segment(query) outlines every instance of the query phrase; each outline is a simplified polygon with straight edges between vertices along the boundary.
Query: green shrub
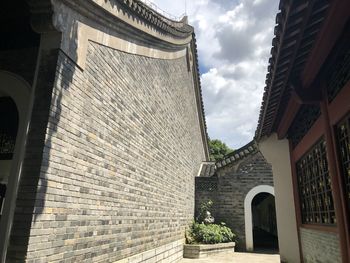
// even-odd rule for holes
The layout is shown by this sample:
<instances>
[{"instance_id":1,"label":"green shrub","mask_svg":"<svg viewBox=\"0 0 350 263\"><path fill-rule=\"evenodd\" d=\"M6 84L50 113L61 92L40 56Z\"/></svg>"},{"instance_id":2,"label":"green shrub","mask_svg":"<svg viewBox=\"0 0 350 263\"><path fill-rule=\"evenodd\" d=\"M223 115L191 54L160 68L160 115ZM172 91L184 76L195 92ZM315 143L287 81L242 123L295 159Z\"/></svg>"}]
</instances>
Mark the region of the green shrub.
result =
<instances>
[{"instance_id":1,"label":"green shrub","mask_svg":"<svg viewBox=\"0 0 350 263\"><path fill-rule=\"evenodd\" d=\"M192 244L196 243L207 244L225 243L235 241L236 235L232 233L231 229L227 227L223 224L220 225L216 224L209 224L207 225L203 223L199 223L193 222L191 226L189 231L187 231L186 236L187 243Z\"/></svg>"},{"instance_id":2,"label":"green shrub","mask_svg":"<svg viewBox=\"0 0 350 263\"><path fill-rule=\"evenodd\" d=\"M196 219L196 222L202 223L204 220L206 216L207 211L210 211L213 205L213 201L209 199L208 201L204 202L201 203L200 206L198 213L198 215Z\"/></svg>"}]
</instances>

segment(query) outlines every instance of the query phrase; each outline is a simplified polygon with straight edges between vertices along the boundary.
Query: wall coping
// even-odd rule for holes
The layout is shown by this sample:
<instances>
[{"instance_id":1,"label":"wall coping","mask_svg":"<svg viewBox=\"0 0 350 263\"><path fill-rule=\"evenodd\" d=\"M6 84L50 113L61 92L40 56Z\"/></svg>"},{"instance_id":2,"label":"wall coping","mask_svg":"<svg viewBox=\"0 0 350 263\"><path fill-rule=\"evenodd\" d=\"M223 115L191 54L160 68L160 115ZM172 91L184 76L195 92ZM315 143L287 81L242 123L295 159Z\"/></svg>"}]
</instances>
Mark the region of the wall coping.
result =
<instances>
[{"instance_id":1,"label":"wall coping","mask_svg":"<svg viewBox=\"0 0 350 263\"><path fill-rule=\"evenodd\" d=\"M235 246L235 242L228 242L230 243L209 244L184 244L183 253L183 257L186 258L201 258L206 257L209 255L217 254L231 251L234 252Z\"/></svg>"},{"instance_id":2,"label":"wall coping","mask_svg":"<svg viewBox=\"0 0 350 263\"><path fill-rule=\"evenodd\" d=\"M230 248L235 246L235 242L229 242L227 243L209 244L184 244L184 246L194 248L198 248L202 250L203 249L211 249L226 248Z\"/></svg>"}]
</instances>

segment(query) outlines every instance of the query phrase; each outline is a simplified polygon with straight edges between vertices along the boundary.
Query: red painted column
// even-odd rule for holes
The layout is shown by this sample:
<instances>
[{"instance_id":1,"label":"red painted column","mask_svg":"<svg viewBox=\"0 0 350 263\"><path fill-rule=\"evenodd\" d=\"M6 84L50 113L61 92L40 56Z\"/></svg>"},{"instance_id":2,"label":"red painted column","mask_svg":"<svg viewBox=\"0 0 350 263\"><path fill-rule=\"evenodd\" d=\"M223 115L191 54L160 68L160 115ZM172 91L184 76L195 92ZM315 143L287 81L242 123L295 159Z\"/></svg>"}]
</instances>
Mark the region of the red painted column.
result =
<instances>
[{"instance_id":1,"label":"red painted column","mask_svg":"<svg viewBox=\"0 0 350 263\"><path fill-rule=\"evenodd\" d=\"M336 159L336 148L335 141L332 134L332 126L330 125L330 121L328 111L328 104L325 98L320 104L322 117L324 122L325 139L327 148L327 152L329 171L332 187L332 192L334 203L337 222L338 233L339 237L341 254L342 254L342 263L349 263L349 256L347 236L346 219L345 211L342 202L342 197L343 191L341 186L341 182L337 167L338 167ZM327 98L327 95L322 97Z\"/></svg>"}]
</instances>

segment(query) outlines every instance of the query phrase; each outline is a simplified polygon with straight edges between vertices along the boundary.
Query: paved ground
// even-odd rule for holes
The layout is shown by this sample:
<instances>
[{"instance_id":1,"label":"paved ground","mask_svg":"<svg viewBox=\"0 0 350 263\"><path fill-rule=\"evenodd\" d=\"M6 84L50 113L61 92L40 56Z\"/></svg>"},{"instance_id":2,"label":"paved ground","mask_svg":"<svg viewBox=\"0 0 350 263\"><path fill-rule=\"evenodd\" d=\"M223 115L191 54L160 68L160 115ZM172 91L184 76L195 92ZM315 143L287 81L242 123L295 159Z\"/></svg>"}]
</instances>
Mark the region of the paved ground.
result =
<instances>
[{"instance_id":1,"label":"paved ground","mask_svg":"<svg viewBox=\"0 0 350 263\"><path fill-rule=\"evenodd\" d=\"M205 258L197 259L184 259L179 262L180 263L280 263L280 256L277 254L264 254L235 252L233 253L225 253Z\"/></svg>"}]
</instances>

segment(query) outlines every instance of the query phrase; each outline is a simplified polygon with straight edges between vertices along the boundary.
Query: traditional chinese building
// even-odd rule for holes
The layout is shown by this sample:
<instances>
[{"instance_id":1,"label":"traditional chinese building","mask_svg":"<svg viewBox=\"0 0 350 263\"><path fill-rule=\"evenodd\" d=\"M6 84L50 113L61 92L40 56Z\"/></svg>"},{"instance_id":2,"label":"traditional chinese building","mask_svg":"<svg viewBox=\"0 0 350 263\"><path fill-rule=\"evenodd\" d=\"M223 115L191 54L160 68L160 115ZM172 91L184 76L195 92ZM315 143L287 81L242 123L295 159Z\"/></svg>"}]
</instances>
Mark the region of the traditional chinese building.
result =
<instances>
[{"instance_id":1,"label":"traditional chinese building","mask_svg":"<svg viewBox=\"0 0 350 263\"><path fill-rule=\"evenodd\" d=\"M0 235L0 262L174 262L181 258L185 228L194 217L194 183L202 162L208 160L207 139L199 79L195 38L193 27L187 24L186 19L170 19L139 1L127 0L20 0L16 1L1 1L0 8L0 200L1 208Z\"/></svg>"},{"instance_id":2,"label":"traditional chinese building","mask_svg":"<svg viewBox=\"0 0 350 263\"><path fill-rule=\"evenodd\" d=\"M274 180L280 251L282 262L350 262L350 216L349 212L350 204L350 50L350 2L339 0L329 1L325 0L315 1L280 1L280 11L276 18L275 36L272 42L271 54L258 127L256 133L256 138L259 142L259 148L272 167Z\"/></svg>"}]
</instances>

